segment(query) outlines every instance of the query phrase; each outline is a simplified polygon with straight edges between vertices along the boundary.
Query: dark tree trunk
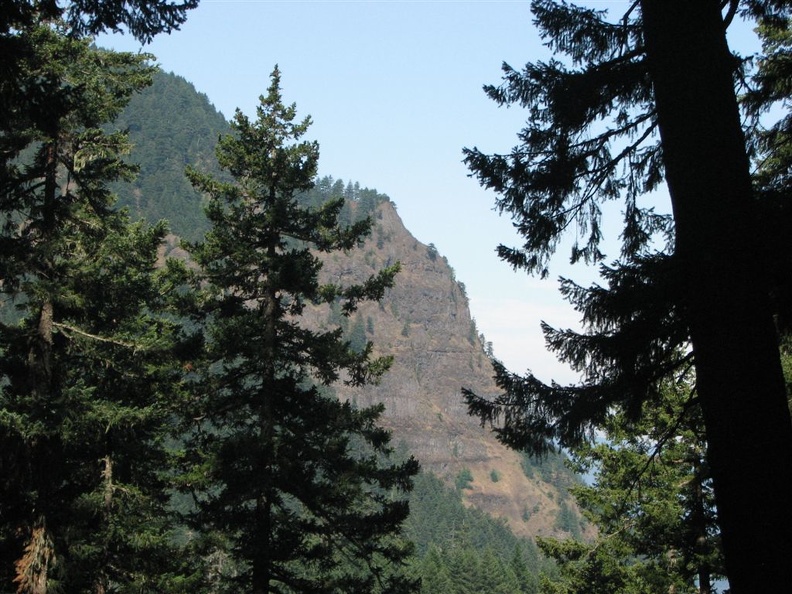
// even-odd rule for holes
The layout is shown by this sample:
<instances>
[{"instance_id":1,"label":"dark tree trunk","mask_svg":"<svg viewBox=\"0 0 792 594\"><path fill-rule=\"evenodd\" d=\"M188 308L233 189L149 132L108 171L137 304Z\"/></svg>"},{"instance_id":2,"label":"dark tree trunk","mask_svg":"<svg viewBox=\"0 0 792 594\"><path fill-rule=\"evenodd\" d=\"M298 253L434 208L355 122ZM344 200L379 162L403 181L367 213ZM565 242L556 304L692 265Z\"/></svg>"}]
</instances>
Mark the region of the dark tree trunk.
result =
<instances>
[{"instance_id":1,"label":"dark tree trunk","mask_svg":"<svg viewBox=\"0 0 792 594\"><path fill-rule=\"evenodd\" d=\"M272 394L265 393L258 404L260 412L260 437L263 443L260 451L264 454L257 464L257 471L263 486L262 491L257 501L256 521L258 531L255 557L252 564L252 594L269 594L271 589L273 562L273 539L272 528L273 501L275 493L272 461L276 458L275 415L273 409ZM262 373L265 386L274 387L277 379L276 362L278 343L276 320L280 317L278 290L269 282L261 305L265 318L263 332ZM270 233L267 244L267 257L273 262L278 254L278 245L279 233ZM275 188L270 188L269 201L274 204L276 200Z\"/></svg>"},{"instance_id":2,"label":"dark tree trunk","mask_svg":"<svg viewBox=\"0 0 792 594\"><path fill-rule=\"evenodd\" d=\"M708 532L708 522L703 483L704 479L702 471L703 461L699 458L694 461L695 470L692 489L692 512L690 518L692 526L693 549L697 554L701 555L700 559L705 559L709 551L711 538ZM711 567L707 561L699 561L697 569L698 577L698 594L712 594L712 582Z\"/></svg>"},{"instance_id":3,"label":"dark tree trunk","mask_svg":"<svg viewBox=\"0 0 792 594\"><path fill-rule=\"evenodd\" d=\"M787 591L792 583L792 510L788 497L788 485L792 483L792 430L781 369L776 336L760 265L761 254L753 221L749 167L732 78L733 62L727 47L718 0L641 0L647 54L654 86L669 189L677 231L677 256L687 292L682 295L696 360L697 388L705 419L711 466L728 576L734 594Z\"/></svg>"}]
</instances>

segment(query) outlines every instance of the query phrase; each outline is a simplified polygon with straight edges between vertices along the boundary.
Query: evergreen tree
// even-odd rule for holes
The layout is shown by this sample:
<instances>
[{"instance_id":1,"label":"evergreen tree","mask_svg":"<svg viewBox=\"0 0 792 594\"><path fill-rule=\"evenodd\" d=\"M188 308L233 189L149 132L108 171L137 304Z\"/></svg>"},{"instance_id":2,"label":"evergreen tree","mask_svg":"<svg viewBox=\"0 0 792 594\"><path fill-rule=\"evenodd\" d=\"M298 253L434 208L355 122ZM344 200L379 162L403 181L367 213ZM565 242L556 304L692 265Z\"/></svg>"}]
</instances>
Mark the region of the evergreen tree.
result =
<instances>
[{"instance_id":1,"label":"evergreen tree","mask_svg":"<svg viewBox=\"0 0 792 594\"><path fill-rule=\"evenodd\" d=\"M792 329L792 260L786 240L792 232L792 211L787 198L790 193L790 164L792 160L792 116L789 112L789 100L792 95L792 69L788 58L792 44L792 34L786 21L765 17L757 29L763 44L763 51L756 59L757 68L741 98L741 103L748 115L752 133L750 137L749 148L757 166L754 178L754 188L757 198L762 234L768 244L766 250L767 260L766 271L771 281L771 297L777 324L781 332L788 335ZM778 120L770 119L767 114L771 111L783 114Z\"/></svg>"},{"instance_id":2,"label":"evergreen tree","mask_svg":"<svg viewBox=\"0 0 792 594\"><path fill-rule=\"evenodd\" d=\"M421 577L421 591L430 594L455 594L455 590L454 583L450 574L450 567L440 550L436 547L432 547L417 565L417 572Z\"/></svg>"},{"instance_id":3,"label":"evergreen tree","mask_svg":"<svg viewBox=\"0 0 792 594\"><path fill-rule=\"evenodd\" d=\"M538 574L552 572L551 563L541 558L538 549L532 540L518 538L503 521L495 519L478 509L464 506L458 489L445 486L441 480L432 474L422 472L416 477L414 489L410 497L410 515L405 524L407 535L415 543L418 560L413 563L414 572L422 581L422 592L456 594L467 591L486 593L535 594L538 589Z\"/></svg>"},{"instance_id":4,"label":"evergreen tree","mask_svg":"<svg viewBox=\"0 0 792 594\"><path fill-rule=\"evenodd\" d=\"M5 164L0 201L4 219L0 234L0 287L4 308L15 308L18 320L0 323L0 577L0 589L19 593L137 591L165 591L181 578L170 573L171 549L165 510L165 427L175 408L170 402L179 376L169 351L178 329L161 314L163 290L153 268L166 228L130 224L124 212L115 211L108 183L135 173L120 157L129 149L124 133L103 131L99 128L118 114L131 94L150 82L152 71L146 56L95 50L89 40L67 35L46 21L23 31L32 49L18 68L25 84L37 86L37 102L19 109L22 134L2 136L15 149Z\"/></svg>"},{"instance_id":5,"label":"evergreen tree","mask_svg":"<svg viewBox=\"0 0 792 594\"><path fill-rule=\"evenodd\" d=\"M192 169L187 172L193 184L209 197L207 214L212 226L204 243L192 247L201 287L200 310L207 320L207 359L203 364L193 426L187 442L188 460L195 464L185 478L185 487L196 495L195 523L202 531L217 533L236 562L235 576L228 576L229 591L338 593L411 592L417 584L399 568L412 549L399 533L409 510L405 496L418 465L412 458L402 463L387 462L389 434L377 425L382 407L359 408L330 396L323 387L342 379L353 386L376 380L389 366L390 359L373 357L371 342L356 350L342 338L341 330L311 331L299 325L305 304L340 301L345 316L352 314L361 299L380 299L399 268L386 268L363 284L345 287L319 284L317 277L321 265L313 251L351 250L371 228L368 219L344 228L337 224L344 199L335 199L315 208L301 206L297 195L312 188L318 160L318 144L302 140L311 120L296 121L296 107L282 104L279 70L275 68L267 95L262 97L254 122L238 111L232 123L233 134L220 139L217 161L235 180L227 183Z\"/></svg>"},{"instance_id":6,"label":"evergreen tree","mask_svg":"<svg viewBox=\"0 0 792 594\"><path fill-rule=\"evenodd\" d=\"M77 38L106 31L127 31L142 42L147 43L157 34L176 30L184 22L188 10L197 6L199 0L186 0L181 3L164 0L112 0L100 2L81 0L60 4L54 0L35 1L27 0L0 0L0 180L5 185L6 171L13 168L15 158L34 140L33 130L46 128L68 98L67 89L57 89L57 79L32 76L31 71L37 69L41 54L38 49L40 27L45 24L53 30Z\"/></svg>"},{"instance_id":7,"label":"evergreen tree","mask_svg":"<svg viewBox=\"0 0 792 594\"><path fill-rule=\"evenodd\" d=\"M76 0L64 6L59 5L55 0L33 1L29 0L1 0L0 5L0 37L3 50L16 46L4 36L10 33L19 33L27 27L43 20L50 22L61 21L74 36L95 35L104 31L127 31L140 41L146 43L150 42L155 35L176 30L185 21L187 11L198 6L198 0L186 0L180 3L167 0L106 0L102 2L96 2L92 0ZM13 57L4 52L0 52L4 60Z\"/></svg>"},{"instance_id":8,"label":"evergreen tree","mask_svg":"<svg viewBox=\"0 0 792 594\"><path fill-rule=\"evenodd\" d=\"M562 567L560 579L544 580L543 591L569 593L599 591L617 593L686 592L711 593L714 577L723 575L711 483L705 459L706 444L701 430L700 411L688 387L666 384L660 405L646 406L641 422L632 422L622 413L609 416L600 442L575 449L572 455L576 471L594 476L593 484L572 489L578 503L598 530L597 541L585 544L540 539L539 546Z\"/></svg>"},{"instance_id":9,"label":"evergreen tree","mask_svg":"<svg viewBox=\"0 0 792 594\"><path fill-rule=\"evenodd\" d=\"M780 255L770 252L783 242L758 233L759 216L735 91L739 62L729 51L724 33L737 12L786 32L790 18L788 2L746 0L742 2L638 0L619 21L608 22L606 13L547 0L532 2L538 26L552 49L571 58L571 67L557 61L529 64L521 73L505 65L505 85L486 89L499 104L519 104L529 109L528 125L520 134L522 144L509 155L486 155L475 149L466 151L466 161L484 185L499 193L498 207L512 216L526 243L519 249L500 247L500 255L515 267L547 275L547 262L567 228L576 226L584 242L573 245L572 261L600 262L601 204L608 200L624 199L621 259L602 271L608 286L584 289L564 280L561 289L583 314L587 334L545 328L548 345L586 377L579 386L546 385L531 375L518 377L497 364L497 381L506 394L493 404L467 392L470 409L487 421L502 414L500 435L506 443L541 453L555 442L571 446L591 435L614 406L638 416L644 403L658 400L662 381L694 364L729 578L734 593L785 588L792 580L789 558L792 511L786 503L786 485L792 478L792 432L769 298L773 290L766 270L789 255L786 245ZM663 217L638 200L666 180L674 214Z\"/></svg>"}]
</instances>

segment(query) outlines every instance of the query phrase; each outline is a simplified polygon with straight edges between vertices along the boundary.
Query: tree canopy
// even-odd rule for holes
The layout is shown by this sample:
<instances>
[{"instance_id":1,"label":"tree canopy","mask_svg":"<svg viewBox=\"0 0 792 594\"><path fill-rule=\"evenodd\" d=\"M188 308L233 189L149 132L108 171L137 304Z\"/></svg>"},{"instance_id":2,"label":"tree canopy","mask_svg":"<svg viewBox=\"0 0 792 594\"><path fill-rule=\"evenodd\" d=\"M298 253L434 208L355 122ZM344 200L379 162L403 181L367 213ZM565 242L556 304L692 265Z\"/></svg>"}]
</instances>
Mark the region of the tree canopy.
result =
<instances>
[{"instance_id":1,"label":"tree canopy","mask_svg":"<svg viewBox=\"0 0 792 594\"><path fill-rule=\"evenodd\" d=\"M113 0L98 2L90 0L75 0L62 7L56 0L33 1L25 0L1 0L0 5L0 33L7 34L13 31L17 32L34 23L44 21L52 22L61 21L67 26L70 33L76 36L93 36L104 31L128 32L141 42L148 43L157 35L175 30L186 20L187 11L198 6L198 0L186 0L182 2L172 2L168 0Z\"/></svg>"},{"instance_id":2,"label":"tree canopy","mask_svg":"<svg viewBox=\"0 0 792 594\"><path fill-rule=\"evenodd\" d=\"M46 116L30 118L29 127L2 137L21 148L5 166L0 204L4 218L0 234L0 289L3 319L0 323L0 467L3 477L0 506L0 588L21 593L43 593L51 590L104 592L111 586L142 590L172 587L174 554L167 511L166 451L163 445L178 396L180 372L172 351L180 328L166 315L161 276L153 269L166 227L131 223L124 212L114 210L109 184L135 174L121 157L130 150L124 133L100 129L120 111L130 95L150 82L152 70L147 56L96 50L88 39L66 37L46 24L28 30L35 52L26 58L24 76L47 90L47 101L38 106Z\"/></svg>"},{"instance_id":3,"label":"tree canopy","mask_svg":"<svg viewBox=\"0 0 792 594\"><path fill-rule=\"evenodd\" d=\"M168 519L165 440L180 377L172 348L180 329L166 314L162 276L153 270L166 225L133 224L115 208L110 184L133 177L136 170L122 159L130 151L127 136L110 125L132 95L150 83L153 70L148 55L96 50L87 34L123 27L142 41L178 27L194 3L88 2L4 2L0 3L0 296L0 467L4 479L0 496L0 590L37 594L60 588L64 591L164 591L185 585L173 570L178 561Z\"/></svg>"},{"instance_id":4,"label":"tree canopy","mask_svg":"<svg viewBox=\"0 0 792 594\"><path fill-rule=\"evenodd\" d=\"M658 402L661 384L695 368L695 395L701 402L730 582L734 592L789 583L787 534L792 527L792 517L783 501L783 477L792 472L792 432L780 364L774 313L783 310L789 249L778 241L788 235L786 193L768 191L784 183L784 119L764 134L755 127L742 129L736 89L745 80L756 87L751 106L756 115L784 96L783 42L790 20L786 2L681 2L637 1L613 21L606 12L547 0L532 2L536 24L551 50L567 58L529 64L520 72L505 64L503 85L484 88L497 103L524 106L528 117L517 146L509 155L488 155L477 149L465 150L465 161L484 186L497 192L497 208L511 216L525 243L519 247L499 247L501 257L516 268L546 276L550 258L569 230L579 238L569 254L573 262L601 263L602 208L605 201L622 201L621 256L601 269L606 286L581 287L563 278L561 291L583 315L584 333L543 327L549 347L583 375L579 386L546 385L531 374L522 377L496 365L498 383L505 393L494 401L466 392L470 410L485 420L500 422L497 430L504 442L539 453L557 444L574 446L592 435L614 407L637 419L645 403ZM761 58L758 75L749 80L746 62L728 50L724 31L736 17L755 19L764 29L768 56ZM656 212L650 194L666 185L671 201L671 213ZM742 475L750 469L762 484L762 495L743 484ZM757 232L766 213L774 213L773 234ZM749 513L757 496L768 502L760 518ZM751 177L750 156L763 159L762 175ZM773 461L759 452L774 452Z\"/></svg>"},{"instance_id":5,"label":"tree canopy","mask_svg":"<svg viewBox=\"0 0 792 594\"><path fill-rule=\"evenodd\" d=\"M589 543L540 539L539 544L544 552L560 564L560 576L543 580L542 591L546 593L620 592L629 593L668 591L708 593L712 591L714 578L723 574L711 479L705 457L706 449L698 405L691 397L688 383L676 384L665 383L658 406L646 406L640 421L634 422L620 411L608 416L597 444L582 444L572 451L573 468L591 477L590 483L573 488L576 499L586 515L598 529L596 541Z\"/></svg>"}]
</instances>

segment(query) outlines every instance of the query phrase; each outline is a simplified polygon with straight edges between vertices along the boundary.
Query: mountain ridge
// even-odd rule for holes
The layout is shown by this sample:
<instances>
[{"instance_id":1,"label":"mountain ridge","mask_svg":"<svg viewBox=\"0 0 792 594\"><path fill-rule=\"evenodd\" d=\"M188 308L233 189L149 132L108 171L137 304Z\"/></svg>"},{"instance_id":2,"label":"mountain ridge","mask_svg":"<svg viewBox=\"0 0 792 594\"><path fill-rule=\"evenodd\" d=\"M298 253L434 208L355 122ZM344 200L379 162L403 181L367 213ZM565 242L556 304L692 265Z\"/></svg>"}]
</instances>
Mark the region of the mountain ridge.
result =
<instances>
[{"instance_id":1,"label":"mountain ridge","mask_svg":"<svg viewBox=\"0 0 792 594\"><path fill-rule=\"evenodd\" d=\"M563 536L581 529L578 525L566 530L557 520L571 504L563 484L553 485L538 473L529 478L524 469L525 457L499 443L491 431L469 416L461 395L462 386L484 395L497 394L491 363L470 312L469 301L450 264L432 246L420 243L404 226L392 201L380 203L373 215L373 234L359 250L351 251L346 259L324 256L322 274L328 280L354 282L382 267L397 261L402 265L395 284L380 304L363 303L348 326L367 326L366 338L374 343L375 353L393 355L394 363L379 385L353 389L342 385L335 388L338 395L363 405L384 404L383 424L392 431L395 441L404 441L425 469L440 477L447 485L465 485L461 490L463 501L505 521L515 534L522 536ZM331 322L331 312L326 308L315 308L304 315L307 325L321 327Z\"/></svg>"}]
</instances>

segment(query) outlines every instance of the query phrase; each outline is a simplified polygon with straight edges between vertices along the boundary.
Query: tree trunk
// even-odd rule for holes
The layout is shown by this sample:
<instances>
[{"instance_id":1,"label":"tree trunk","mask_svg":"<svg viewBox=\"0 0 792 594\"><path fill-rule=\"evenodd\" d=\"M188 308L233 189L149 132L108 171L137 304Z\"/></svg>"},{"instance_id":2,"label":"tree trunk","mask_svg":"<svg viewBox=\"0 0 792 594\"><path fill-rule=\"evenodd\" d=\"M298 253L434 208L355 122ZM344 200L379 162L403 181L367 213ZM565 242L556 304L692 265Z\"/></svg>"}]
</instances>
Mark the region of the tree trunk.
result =
<instances>
[{"instance_id":1,"label":"tree trunk","mask_svg":"<svg viewBox=\"0 0 792 594\"><path fill-rule=\"evenodd\" d=\"M677 232L676 255L686 288L681 298L690 329L696 364L697 388L705 419L708 448L728 576L733 594L787 591L792 583L792 512L787 489L792 480L792 431L775 332L761 269L761 255L752 210L751 181L733 82L733 60L728 50L718 0L641 0L646 48L654 88L668 184Z\"/></svg>"},{"instance_id":2,"label":"tree trunk","mask_svg":"<svg viewBox=\"0 0 792 594\"><path fill-rule=\"evenodd\" d=\"M695 469L692 488L692 509L690 515L690 521L692 525L693 550L701 557L697 564L698 582L698 594L712 594L711 573L711 568L708 562L700 559L706 559L710 549L710 542L711 538L708 532L708 522L703 483L705 479L702 472L703 461L700 455L695 458L693 463Z\"/></svg>"},{"instance_id":3,"label":"tree trunk","mask_svg":"<svg viewBox=\"0 0 792 594\"><path fill-rule=\"evenodd\" d=\"M273 560L272 556L272 508L274 496L273 461L276 457L275 428L275 416L273 410L272 394L266 393L258 404L260 413L260 437L263 442L261 450L266 455L258 462L256 470L262 482L263 488L256 502L257 550L252 565L252 594L268 594L271 590ZM267 281L264 298L259 306L264 313L265 318L263 331L264 347L261 361L264 384L271 387L276 385L276 364L277 338L276 321L279 316L279 298L276 288ZM271 261L276 258L279 235L271 233L267 245L267 256ZM275 191L271 187L269 199L273 204L276 198Z\"/></svg>"},{"instance_id":4,"label":"tree trunk","mask_svg":"<svg viewBox=\"0 0 792 594\"><path fill-rule=\"evenodd\" d=\"M33 472L32 487L35 497L30 519L30 536L22 557L16 560L16 576L14 581L18 584L17 594L46 594L48 590L49 571L55 560L54 544L47 522L53 503L50 493L50 484L54 479L50 473L55 457L51 438L40 436L28 444ZM46 297L40 306L38 323L35 334L30 337L27 363L30 384L36 407L41 411L55 409L53 402L53 328L55 312L52 299ZM51 140L46 147L46 161L44 191L42 199L42 220L39 241L44 242L50 241L55 224L54 215L57 193L57 141ZM53 264L47 259L45 268L33 271L46 277ZM51 138L57 138L57 133L52 133Z\"/></svg>"},{"instance_id":5,"label":"tree trunk","mask_svg":"<svg viewBox=\"0 0 792 594\"><path fill-rule=\"evenodd\" d=\"M16 575L13 581L17 584L17 594L47 594L48 588L49 569L55 563L54 546L44 518L40 517L35 522L31 530L31 534L25 548L24 555L15 562Z\"/></svg>"}]
</instances>

